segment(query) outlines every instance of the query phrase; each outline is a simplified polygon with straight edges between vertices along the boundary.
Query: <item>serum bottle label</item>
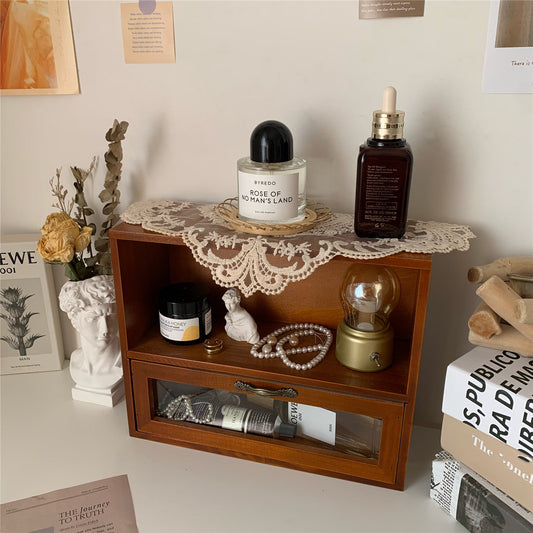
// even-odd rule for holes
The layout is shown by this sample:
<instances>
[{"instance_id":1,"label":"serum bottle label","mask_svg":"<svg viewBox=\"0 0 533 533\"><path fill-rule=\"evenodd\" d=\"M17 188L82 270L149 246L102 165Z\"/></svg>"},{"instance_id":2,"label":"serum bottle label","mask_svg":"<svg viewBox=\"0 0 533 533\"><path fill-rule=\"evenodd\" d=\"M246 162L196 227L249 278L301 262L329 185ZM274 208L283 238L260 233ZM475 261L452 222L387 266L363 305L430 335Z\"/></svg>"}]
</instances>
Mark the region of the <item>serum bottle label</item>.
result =
<instances>
[{"instance_id":1,"label":"serum bottle label","mask_svg":"<svg viewBox=\"0 0 533 533\"><path fill-rule=\"evenodd\" d=\"M377 164L367 166L366 197L366 221L371 222L388 222L397 218L398 208L398 202L400 191L400 171L396 168Z\"/></svg>"},{"instance_id":2,"label":"serum bottle label","mask_svg":"<svg viewBox=\"0 0 533 533\"><path fill-rule=\"evenodd\" d=\"M298 214L298 193L299 173L295 172L280 174L254 174L238 171L239 185L239 214L247 218L258 220L269 221L285 220L295 218Z\"/></svg>"},{"instance_id":3,"label":"serum bottle label","mask_svg":"<svg viewBox=\"0 0 533 533\"><path fill-rule=\"evenodd\" d=\"M391 165L369 164L366 167L366 176L365 205L364 222L375 222L375 227L379 228L382 224L395 223L398 218L400 203L402 200L402 175L406 169Z\"/></svg>"}]
</instances>

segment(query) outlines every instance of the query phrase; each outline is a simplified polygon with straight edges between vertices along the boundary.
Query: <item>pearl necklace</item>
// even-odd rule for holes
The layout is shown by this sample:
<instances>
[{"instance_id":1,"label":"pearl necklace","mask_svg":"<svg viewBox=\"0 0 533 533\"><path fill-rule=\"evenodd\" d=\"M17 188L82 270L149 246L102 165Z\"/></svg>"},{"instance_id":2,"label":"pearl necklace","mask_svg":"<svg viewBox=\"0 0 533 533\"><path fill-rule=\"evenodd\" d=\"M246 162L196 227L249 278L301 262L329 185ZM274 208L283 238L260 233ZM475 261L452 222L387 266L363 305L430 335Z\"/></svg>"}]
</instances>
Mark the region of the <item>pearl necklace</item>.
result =
<instances>
[{"instance_id":1,"label":"pearl necklace","mask_svg":"<svg viewBox=\"0 0 533 533\"><path fill-rule=\"evenodd\" d=\"M193 411L191 399L194 395L182 395L169 402L163 411L161 411L160 416L164 416L167 418L177 420L190 420L199 424L207 424L213 421L213 417L214 409L212 404L205 402L201 403L207 403L207 412L205 416L200 418L196 417ZM185 408L185 412L181 414L178 414L179 408L183 404Z\"/></svg>"},{"instance_id":2,"label":"pearl necklace","mask_svg":"<svg viewBox=\"0 0 533 533\"><path fill-rule=\"evenodd\" d=\"M331 345L333 339L333 335L330 330L323 326L307 323L300 324L292 324L281 327L265 337L252 346L250 353L255 357L260 358L271 358L280 357L284 364L293 369L298 370L308 370L312 368L322 361ZM290 355L314 352L315 351L319 352L315 357L306 363L302 364L293 362L289 358ZM299 337L307 336L314 335L318 343L310 346L298 346L299 342ZM293 348L285 349L284 346L287 342Z\"/></svg>"}]
</instances>

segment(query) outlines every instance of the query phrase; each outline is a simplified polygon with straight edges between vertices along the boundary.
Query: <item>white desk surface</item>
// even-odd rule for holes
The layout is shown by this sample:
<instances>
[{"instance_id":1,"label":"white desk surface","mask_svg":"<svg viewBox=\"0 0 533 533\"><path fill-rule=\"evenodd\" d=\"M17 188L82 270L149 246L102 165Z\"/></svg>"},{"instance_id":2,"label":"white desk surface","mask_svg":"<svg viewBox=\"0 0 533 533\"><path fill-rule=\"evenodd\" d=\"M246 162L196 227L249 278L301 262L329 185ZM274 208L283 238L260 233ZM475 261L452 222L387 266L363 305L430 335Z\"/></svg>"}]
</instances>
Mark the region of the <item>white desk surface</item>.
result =
<instances>
[{"instance_id":1,"label":"white desk surface","mask_svg":"<svg viewBox=\"0 0 533 533\"><path fill-rule=\"evenodd\" d=\"M154 442L129 436L124 400L112 408L72 400L69 371L1 376L1 503L122 474L128 475L140 533L222 533L226 532L327 533L419 533L462 532L467 531L428 497L432 457L440 450L438 430L414 427L405 490L401 492L292 470Z\"/></svg>"}]
</instances>

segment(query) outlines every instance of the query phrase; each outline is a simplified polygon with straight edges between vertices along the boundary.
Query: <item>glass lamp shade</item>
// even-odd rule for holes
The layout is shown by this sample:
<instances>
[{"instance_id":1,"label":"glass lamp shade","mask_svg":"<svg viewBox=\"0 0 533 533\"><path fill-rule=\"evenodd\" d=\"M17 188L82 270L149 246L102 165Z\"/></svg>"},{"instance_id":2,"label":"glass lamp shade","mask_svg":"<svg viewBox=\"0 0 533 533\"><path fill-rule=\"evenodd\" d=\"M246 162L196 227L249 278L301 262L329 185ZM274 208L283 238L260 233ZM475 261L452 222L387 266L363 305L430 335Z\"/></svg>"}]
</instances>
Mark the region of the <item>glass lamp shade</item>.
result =
<instances>
[{"instance_id":1,"label":"glass lamp shade","mask_svg":"<svg viewBox=\"0 0 533 533\"><path fill-rule=\"evenodd\" d=\"M341 302L344 310L345 320L348 326L363 331L378 331L384 329L388 323L390 313L397 305L399 298L399 280L394 272L384 267L364 265L355 265L350 268L345 277L341 289Z\"/></svg>"},{"instance_id":2,"label":"glass lamp shade","mask_svg":"<svg viewBox=\"0 0 533 533\"><path fill-rule=\"evenodd\" d=\"M393 331L390 325L390 314L399 301L400 291L400 283L396 274L390 269L370 264L356 264L351 267L346 274L340 291L341 301L344 311L344 319L339 326L337 332L336 351L337 359L343 364L355 370L368 371L378 371L388 367L392 362Z\"/></svg>"}]
</instances>

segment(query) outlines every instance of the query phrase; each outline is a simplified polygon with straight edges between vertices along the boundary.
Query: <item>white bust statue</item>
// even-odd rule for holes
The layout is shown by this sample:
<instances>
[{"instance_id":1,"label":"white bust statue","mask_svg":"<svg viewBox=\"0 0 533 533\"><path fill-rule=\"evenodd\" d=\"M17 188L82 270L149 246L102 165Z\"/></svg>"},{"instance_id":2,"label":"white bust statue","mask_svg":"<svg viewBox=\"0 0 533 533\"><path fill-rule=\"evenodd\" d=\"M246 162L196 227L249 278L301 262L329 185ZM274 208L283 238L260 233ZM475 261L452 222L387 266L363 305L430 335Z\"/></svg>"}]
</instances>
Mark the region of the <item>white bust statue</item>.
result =
<instances>
[{"instance_id":1,"label":"white bust statue","mask_svg":"<svg viewBox=\"0 0 533 533\"><path fill-rule=\"evenodd\" d=\"M240 305L241 296L237 289L233 288L227 290L222 297L228 312L225 316L226 323L225 328L226 332L230 338L239 341L244 341L254 345L260 338L257 330L257 326L252 316L244 309Z\"/></svg>"},{"instance_id":2,"label":"white bust statue","mask_svg":"<svg viewBox=\"0 0 533 533\"><path fill-rule=\"evenodd\" d=\"M67 313L72 325L79 333L81 337L81 347L72 352L70 362L70 373L77 385L83 388L108 389L120 381L122 377L122 369L121 354L118 331L115 294L112 276L96 276L86 280L75 282L67 282L62 288L59 296L60 308Z\"/></svg>"}]
</instances>

